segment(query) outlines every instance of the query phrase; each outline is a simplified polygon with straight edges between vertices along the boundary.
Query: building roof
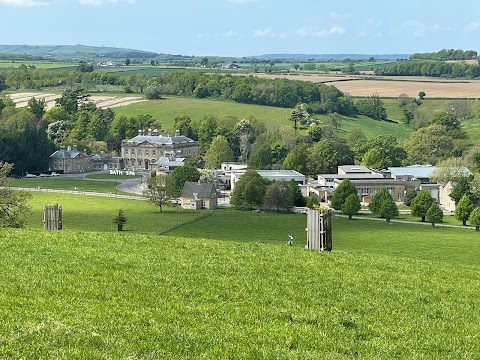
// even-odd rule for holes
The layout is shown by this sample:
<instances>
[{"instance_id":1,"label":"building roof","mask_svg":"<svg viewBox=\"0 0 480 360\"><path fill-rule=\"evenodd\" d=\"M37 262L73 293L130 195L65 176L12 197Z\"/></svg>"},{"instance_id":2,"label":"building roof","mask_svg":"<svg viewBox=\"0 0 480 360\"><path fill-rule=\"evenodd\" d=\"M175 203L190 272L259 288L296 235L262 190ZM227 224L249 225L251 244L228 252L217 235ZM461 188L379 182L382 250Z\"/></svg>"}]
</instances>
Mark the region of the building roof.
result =
<instances>
[{"instance_id":1,"label":"building roof","mask_svg":"<svg viewBox=\"0 0 480 360\"><path fill-rule=\"evenodd\" d=\"M66 149L62 149L55 151L51 156L50 154L50 158L55 159L69 159L82 158L87 157L87 155L80 151L76 149L73 149L70 148Z\"/></svg>"},{"instance_id":2,"label":"building roof","mask_svg":"<svg viewBox=\"0 0 480 360\"><path fill-rule=\"evenodd\" d=\"M324 179L333 181L334 179L342 180L346 179L353 180L357 179L362 180L373 179L371 180L377 179L381 179L385 178L380 174L372 173L350 173L346 174L324 174L318 175L318 178L324 178Z\"/></svg>"},{"instance_id":3,"label":"building roof","mask_svg":"<svg viewBox=\"0 0 480 360\"><path fill-rule=\"evenodd\" d=\"M174 166L183 166L185 158L172 158L168 157L164 156L166 157L160 157L159 160L152 164L161 166L163 165Z\"/></svg>"},{"instance_id":4,"label":"building roof","mask_svg":"<svg viewBox=\"0 0 480 360\"><path fill-rule=\"evenodd\" d=\"M150 135L138 135L127 141L126 140L125 144L137 145L146 142L159 146L166 145L175 145L182 144L195 143L195 141L187 137L182 135L178 136Z\"/></svg>"},{"instance_id":5,"label":"building roof","mask_svg":"<svg viewBox=\"0 0 480 360\"><path fill-rule=\"evenodd\" d=\"M195 197L195 194L199 198L210 198L216 196L216 192L215 187L213 183L186 182L185 182L184 186L182 190L181 197Z\"/></svg>"},{"instance_id":6,"label":"building roof","mask_svg":"<svg viewBox=\"0 0 480 360\"><path fill-rule=\"evenodd\" d=\"M338 173L340 173L340 170L344 172L345 174L349 174L356 173L354 174L363 173L371 173L371 170L364 166L358 165L341 165L343 166L338 166Z\"/></svg>"},{"instance_id":7,"label":"building roof","mask_svg":"<svg viewBox=\"0 0 480 360\"><path fill-rule=\"evenodd\" d=\"M387 170L393 177L400 176L410 176L414 178L429 178L432 174L436 167L432 165L412 165L414 166L398 167L388 167Z\"/></svg>"},{"instance_id":8,"label":"building roof","mask_svg":"<svg viewBox=\"0 0 480 360\"><path fill-rule=\"evenodd\" d=\"M294 170L256 170L257 173L263 177L270 178L275 178L294 177L305 177L304 175Z\"/></svg>"}]
</instances>

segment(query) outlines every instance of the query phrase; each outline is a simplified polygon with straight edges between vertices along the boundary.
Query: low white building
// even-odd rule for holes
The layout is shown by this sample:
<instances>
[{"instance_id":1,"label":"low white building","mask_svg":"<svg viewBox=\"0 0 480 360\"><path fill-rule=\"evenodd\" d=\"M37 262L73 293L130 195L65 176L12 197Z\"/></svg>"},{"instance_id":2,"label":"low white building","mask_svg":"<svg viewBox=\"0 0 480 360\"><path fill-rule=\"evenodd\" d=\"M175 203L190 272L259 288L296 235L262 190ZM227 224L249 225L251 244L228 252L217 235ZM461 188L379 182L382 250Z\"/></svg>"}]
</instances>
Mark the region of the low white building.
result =
<instances>
[{"instance_id":1,"label":"low white building","mask_svg":"<svg viewBox=\"0 0 480 360\"><path fill-rule=\"evenodd\" d=\"M289 182L293 179L297 184L301 185L305 185L305 175L302 174L294 170L256 170L259 175L268 180L273 181L282 181ZM245 174L246 170L231 171L231 189L233 190L236 182Z\"/></svg>"},{"instance_id":2,"label":"low white building","mask_svg":"<svg viewBox=\"0 0 480 360\"><path fill-rule=\"evenodd\" d=\"M158 173L168 174L172 172L174 170L179 167L184 166L184 162L185 158L181 158L169 157L164 156L159 158L159 160L151 164L152 170Z\"/></svg>"}]
</instances>

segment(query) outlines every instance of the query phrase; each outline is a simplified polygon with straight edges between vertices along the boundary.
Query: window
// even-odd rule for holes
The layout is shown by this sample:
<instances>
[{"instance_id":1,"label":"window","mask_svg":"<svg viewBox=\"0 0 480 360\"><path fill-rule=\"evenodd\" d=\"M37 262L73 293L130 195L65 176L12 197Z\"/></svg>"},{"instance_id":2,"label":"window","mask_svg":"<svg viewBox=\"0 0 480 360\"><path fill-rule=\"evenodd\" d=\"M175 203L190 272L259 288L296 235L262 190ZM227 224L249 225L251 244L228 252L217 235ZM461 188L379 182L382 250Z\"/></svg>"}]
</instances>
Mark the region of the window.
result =
<instances>
[{"instance_id":1,"label":"window","mask_svg":"<svg viewBox=\"0 0 480 360\"><path fill-rule=\"evenodd\" d=\"M145 156L147 156L148 158L149 154L149 150L145 150Z\"/></svg>"},{"instance_id":2,"label":"window","mask_svg":"<svg viewBox=\"0 0 480 360\"><path fill-rule=\"evenodd\" d=\"M138 156L142 156L142 151L143 150L139 149L137 151Z\"/></svg>"},{"instance_id":3,"label":"window","mask_svg":"<svg viewBox=\"0 0 480 360\"><path fill-rule=\"evenodd\" d=\"M130 151L131 155L132 155L136 154L135 153L134 149L131 149L131 153Z\"/></svg>"}]
</instances>

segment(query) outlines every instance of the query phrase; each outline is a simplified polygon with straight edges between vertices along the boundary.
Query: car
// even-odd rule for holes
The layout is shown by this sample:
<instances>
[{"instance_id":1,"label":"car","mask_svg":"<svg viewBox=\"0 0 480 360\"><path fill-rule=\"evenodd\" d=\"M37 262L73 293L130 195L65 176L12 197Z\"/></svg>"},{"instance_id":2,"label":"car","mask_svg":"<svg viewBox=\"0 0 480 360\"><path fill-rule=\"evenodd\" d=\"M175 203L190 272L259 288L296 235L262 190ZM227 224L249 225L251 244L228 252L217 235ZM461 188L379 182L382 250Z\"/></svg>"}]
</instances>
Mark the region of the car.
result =
<instances>
[{"instance_id":1,"label":"car","mask_svg":"<svg viewBox=\"0 0 480 360\"><path fill-rule=\"evenodd\" d=\"M48 177L51 175L43 173L42 173L38 176L41 177Z\"/></svg>"},{"instance_id":2,"label":"car","mask_svg":"<svg viewBox=\"0 0 480 360\"><path fill-rule=\"evenodd\" d=\"M27 173L25 176L27 178L33 178L38 177L34 174Z\"/></svg>"},{"instance_id":3,"label":"car","mask_svg":"<svg viewBox=\"0 0 480 360\"><path fill-rule=\"evenodd\" d=\"M54 176L60 176L60 174L55 172L52 172L51 175L52 176L56 177Z\"/></svg>"}]
</instances>

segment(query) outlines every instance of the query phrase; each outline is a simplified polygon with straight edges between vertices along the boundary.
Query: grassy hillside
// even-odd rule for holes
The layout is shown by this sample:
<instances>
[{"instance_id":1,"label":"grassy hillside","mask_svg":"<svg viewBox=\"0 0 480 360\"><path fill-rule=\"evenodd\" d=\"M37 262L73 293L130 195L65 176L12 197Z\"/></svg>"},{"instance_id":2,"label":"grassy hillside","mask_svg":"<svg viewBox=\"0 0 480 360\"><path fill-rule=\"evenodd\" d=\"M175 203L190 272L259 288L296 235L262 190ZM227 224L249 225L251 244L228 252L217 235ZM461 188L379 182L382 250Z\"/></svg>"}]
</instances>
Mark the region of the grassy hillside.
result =
<instances>
[{"instance_id":1,"label":"grassy hillside","mask_svg":"<svg viewBox=\"0 0 480 360\"><path fill-rule=\"evenodd\" d=\"M480 276L476 266L406 259L338 250L331 253L308 252L301 248L259 244L110 233L58 232L43 232L23 230L0 230L0 250L2 254L0 309L0 358L124 358L181 359L250 358L261 359L392 358L474 358L480 351L477 335L480 317L477 286Z\"/></svg>"},{"instance_id":2,"label":"grassy hillside","mask_svg":"<svg viewBox=\"0 0 480 360\"><path fill-rule=\"evenodd\" d=\"M32 192L33 197L29 204L33 210L27 218L27 228L32 229L43 229L43 209L45 205L59 204L63 209L63 229L68 230L73 230L86 232L97 231L116 231L116 226L112 220L118 213L118 209L123 209L127 219L125 230L130 233L148 233L157 235L177 225L192 221L206 215L201 212L184 211L174 207L164 206L162 214L158 207L146 201L134 200L126 200L121 198L88 196L46 192Z\"/></svg>"},{"instance_id":3,"label":"grassy hillside","mask_svg":"<svg viewBox=\"0 0 480 360\"><path fill-rule=\"evenodd\" d=\"M234 116L240 119L252 116L261 121L267 123L277 123L283 126L293 126L289 119L291 115L292 109L266 106L236 103L232 101L210 100L167 96L165 99L144 102L133 104L127 106L115 108L116 113L128 116L134 116L147 113L160 120L163 128L169 131L173 130L173 120L176 116L187 115L194 120L200 120L209 115L214 115L219 117L226 116ZM406 139L413 130L402 123L398 124L387 122L377 121L364 116L349 117L341 116L340 129L340 136L346 136L353 128L361 128L367 136L374 136L382 134L393 134L397 136L400 141ZM316 116L322 121L327 121L329 116Z\"/></svg>"},{"instance_id":4,"label":"grassy hillside","mask_svg":"<svg viewBox=\"0 0 480 360\"><path fill-rule=\"evenodd\" d=\"M81 45L0 45L0 53L17 54L35 56L39 56L56 59L65 60L97 59L101 58L110 59L121 59L125 60L126 58L137 59L148 59L156 57L158 54L146 51L122 48L108 47L104 46L100 47Z\"/></svg>"},{"instance_id":5,"label":"grassy hillside","mask_svg":"<svg viewBox=\"0 0 480 360\"><path fill-rule=\"evenodd\" d=\"M265 123L276 122L287 126L291 125L288 119L291 115L292 109L246 104L242 104L230 101L209 100L168 96L160 100L154 100L133 104L127 106L115 108L115 113L129 116L133 116L147 113L160 120L164 129L173 130L174 119L176 116L187 115L193 120L201 120L208 115L214 115L219 117L226 116L234 116L240 119L252 116Z\"/></svg>"}]
</instances>

